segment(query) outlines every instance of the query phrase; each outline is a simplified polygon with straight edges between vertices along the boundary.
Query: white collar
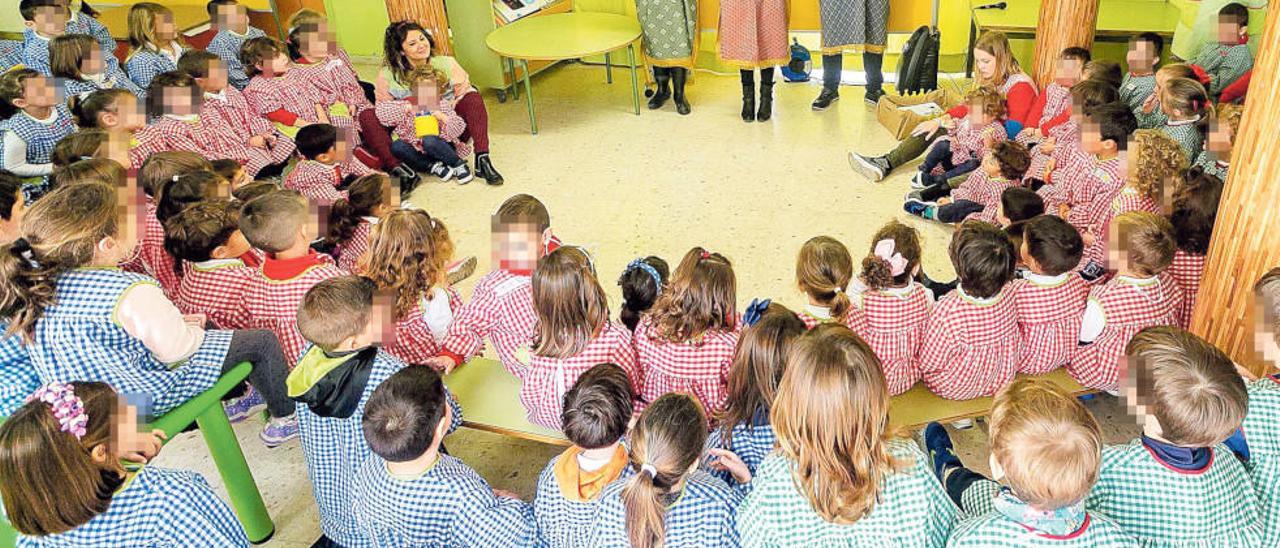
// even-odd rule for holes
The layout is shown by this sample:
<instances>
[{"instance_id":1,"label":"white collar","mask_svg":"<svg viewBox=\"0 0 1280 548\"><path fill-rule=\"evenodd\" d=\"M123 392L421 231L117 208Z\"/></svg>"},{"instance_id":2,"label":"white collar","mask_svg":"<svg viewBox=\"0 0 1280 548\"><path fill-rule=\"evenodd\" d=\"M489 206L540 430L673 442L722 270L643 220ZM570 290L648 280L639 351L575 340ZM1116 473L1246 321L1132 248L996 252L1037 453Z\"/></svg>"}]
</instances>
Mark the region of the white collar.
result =
<instances>
[{"instance_id":1,"label":"white collar","mask_svg":"<svg viewBox=\"0 0 1280 548\"><path fill-rule=\"evenodd\" d=\"M170 42L170 47L166 49L151 43L147 43L153 50L173 61L176 65L177 60L181 57L183 49L176 39Z\"/></svg>"},{"instance_id":2,"label":"white collar","mask_svg":"<svg viewBox=\"0 0 1280 548\"><path fill-rule=\"evenodd\" d=\"M1197 123L1201 120L1201 116L1197 116L1193 119L1181 120L1174 120L1170 119L1167 123L1168 126L1180 126L1193 124Z\"/></svg>"},{"instance_id":3,"label":"white collar","mask_svg":"<svg viewBox=\"0 0 1280 548\"><path fill-rule=\"evenodd\" d=\"M171 119L189 123L194 122L199 122L200 118L198 112L197 114L183 115L165 114L164 117Z\"/></svg>"},{"instance_id":4,"label":"white collar","mask_svg":"<svg viewBox=\"0 0 1280 548\"><path fill-rule=\"evenodd\" d=\"M1147 277L1139 277L1123 275L1118 275L1114 277L1116 281L1130 285L1139 286L1149 286L1157 284L1159 280L1157 276Z\"/></svg>"},{"instance_id":5,"label":"white collar","mask_svg":"<svg viewBox=\"0 0 1280 548\"><path fill-rule=\"evenodd\" d=\"M1073 272L1065 272L1056 276L1038 274L1028 270L1023 275L1024 279L1039 286L1045 286L1049 287L1056 286L1066 281Z\"/></svg>"},{"instance_id":6,"label":"white collar","mask_svg":"<svg viewBox=\"0 0 1280 548\"><path fill-rule=\"evenodd\" d=\"M819 320L828 320L832 319L830 308L822 306L808 304L804 306L804 311L811 316Z\"/></svg>"},{"instance_id":7,"label":"white collar","mask_svg":"<svg viewBox=\"0 0 1280 548\"><path fill-rule=\"evenodd\" d=\"M882 293L893 296L898 297L906 296L914 290L914 282L910 282L906 285L901 287L887 287L879 291Z\"/></svg>"},{"instance_id":8,"label":"white collar","mask_svg":"<svg viewBox=\"0 0 1280 548\"><path fill-rule=\"evenodd\" d=\"M37 118L31 115L24 110L20 110L23 115L38 123L45 125L52 125L58 118L59 114L58 109L55 107L51 108L50 117L43 119Z\"/></svg>"},{"instance_id":9,"label":"white collar","mask_svg":"<svg viewBox=\"0 0 1280 548\"><path fill-rule=\"evenodd\" d=\"M371 225L375 225L379 223L380 218L375 216L362 216L362 219L367 222Z\"/></svg>"},{"instance_id":10,"label":"white collar","mask_svg":"<svg viewBox=\"0 0 1280 548\"><path fill-rule=\"evenodd\" d=\"M965 292L961 285L957 285L956 290L962 298L975 304L982 305L988 305L993 304L998 301L1003 290L992 297L988 298L980 298L972 296Z\"/></svg>"},{"instance_id":11,"label":"white collar","mask_svg":"<svg viewBox=\"0 0 1280 548\"><path fill-rule=\"evenodd\" d=\"M227 266L240 266L244 264L242 260L237 258L233 258L231 259L212 259L205 261L196 262L192 263L192 267L199 270L209 270Z\"/></svg>"},{"instance_id":12,"label":"white collar","mask_svg":"<svg viewBox=\"0 0 1280 548\"><path fill-rule=\"evenodd\" d=\"M226 102L227 98L226 90L225 89L217 93L208 92L204 92L204 97L208 99L214 99Z\"/></svg>"}]
</instances>

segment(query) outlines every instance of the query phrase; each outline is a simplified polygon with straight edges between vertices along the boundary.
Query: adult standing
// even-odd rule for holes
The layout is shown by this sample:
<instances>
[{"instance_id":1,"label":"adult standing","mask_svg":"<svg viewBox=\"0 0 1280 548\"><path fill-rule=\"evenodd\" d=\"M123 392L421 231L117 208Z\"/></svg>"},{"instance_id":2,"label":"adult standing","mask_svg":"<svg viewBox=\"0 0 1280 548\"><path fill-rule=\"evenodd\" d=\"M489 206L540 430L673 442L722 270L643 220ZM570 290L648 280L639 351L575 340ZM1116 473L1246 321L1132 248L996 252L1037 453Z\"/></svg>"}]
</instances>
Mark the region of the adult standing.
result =
<instances>
[{"instance_id":1,"label":"adult standing","mask_svg":"<svg viewBox=\"0 0 1280 548\"><path fill-rule=\"evenodd\" d=\"M813 110L825 110L835 101L839 99L839 88L843 66L843 53L848 52L861 52L866 73L865 100L874 105L883 94L882 86L883 80L882 67L887 38L887 25L889 10L889 0L819 0L819 7L821 23L821 45L823 72L823 89L812 105Z\"/></svg>"},{"instance_id":2,"label":"adult standing","mask_svg":"<svg viewBox=\"0 0 1280 548\"><path fill-rule=\"evenodd\" d=\"M1005 99L1007 107L1005 124L1010 135L1016 135L1025 124L1038 93L1033 80L1023 72L1011 52L1007 38L1002 32L987 32L978 39L972 52L976 67L974 87L989 86L998 90ZM968 105L961 104L940 117L922 122L913 130L910 137L900 142L893 150L882 156L868 157L853 152L849 152L849 160L853 169L873 181L881 180L894 169L920 156L936 138L943 136L968 114Z\"/></svg>"},{"instance_id":3,"label":"adult standing","mask_svg":"<svg viewBox=\"0 0 1280 548\"><path fill-rule=\"evenodd\" d=\"M471 84L467 72L453 57L434 54L436 44L432 35L416 22L402 21L390 24L384 35L384 64L375 81L375 96L378 101L408 98L413 92L408 83L410 74L417 68L429 65L449 77L448 88L443 100L452 101L455 111L466 123L466 129L460 137L461 141L472 141L474 148L476 173L490 185L503 185L503 177L494 167L490 159L487 110L481 95ZM403 168L391 152L390 130L380 124L370 108L360 119L362 131L366 143L382 161L387 169Z\"/></svg>"},{"instance_id":4,"label":"adult standing","mask_svg":"<svg viewBox=\"0 0 1280 548\"><path fill-rule=\"evenodd\" d=\"M637 15L643 31L644 51L647 61L653 68L657 89L648 103L648 109L660 109L668 99L673 99L677 110L682 115L687 115L692 111L685 95L685 87L689 73L693 68L699 42L699 34L697 26L697 0L636 0Z\"/></svg>"},{"instance_id":5,"label":"adult standing","mask_svg":"<svg viewBox=\"0 0 1280 548\"><path fill-rule=\"evenodd\" d=\"M772 92L776 66L786 63L789 58L788 33L788 0L721 0L718 32L719 40L719 55L724 62L739 67L743 93L742 119L748 123L754 120L765 121L770 120L772 109ZM754 71L758 68L760 72L760 88L759 107L757 112L754 90Z\"/></svg>"}]
</instances>

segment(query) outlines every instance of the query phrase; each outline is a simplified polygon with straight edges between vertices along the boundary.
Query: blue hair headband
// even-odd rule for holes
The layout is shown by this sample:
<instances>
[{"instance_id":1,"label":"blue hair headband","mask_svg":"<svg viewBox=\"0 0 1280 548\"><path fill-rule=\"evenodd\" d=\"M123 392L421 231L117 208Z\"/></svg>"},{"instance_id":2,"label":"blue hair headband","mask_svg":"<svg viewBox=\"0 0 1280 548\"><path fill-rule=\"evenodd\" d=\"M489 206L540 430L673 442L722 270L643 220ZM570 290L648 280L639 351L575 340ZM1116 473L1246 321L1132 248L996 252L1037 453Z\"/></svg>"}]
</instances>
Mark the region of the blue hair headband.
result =
<instances>
[{"instance_id":1,"label":"blue hair headband","mask_svg":"<svg viewBox=\"0 0 1280 548\"><path fill-rule=\"evenodd\" d=\"M656 269L641 259L635 259L627 265L626 271L629 272L635 269L639 269L644 271L653 279L656 289L661 290L663 284L661 276Z\"/></svg>"}]
</instances>

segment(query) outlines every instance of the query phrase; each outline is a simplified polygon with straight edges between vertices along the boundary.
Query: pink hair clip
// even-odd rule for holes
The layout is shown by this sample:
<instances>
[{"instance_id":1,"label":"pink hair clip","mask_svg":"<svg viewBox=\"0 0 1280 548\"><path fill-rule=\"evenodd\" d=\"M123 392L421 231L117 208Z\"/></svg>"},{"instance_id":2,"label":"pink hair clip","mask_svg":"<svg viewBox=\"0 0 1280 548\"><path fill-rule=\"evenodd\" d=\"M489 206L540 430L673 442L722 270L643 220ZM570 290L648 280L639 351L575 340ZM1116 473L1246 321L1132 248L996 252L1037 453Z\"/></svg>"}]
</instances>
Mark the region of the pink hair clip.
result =
<instances>
[{"instance_id":1,"label":"pink hair clip","mask_svg":"<svg viewBox=\"0 0 1280 548\"><path fill-rule=\"evenodd\" d=\"M710 258L711 254L709 251L705 250L704 249L701 253L700 259L705 259L703 260Z\"/></svg>"},{"instance_id":2,"label":"pink hair clip","mask_svg":"<svg viewBox=\"0 0 1280 548\"><path fill-rule=\"evenodd\" d=\"M894 277L902 275L904 273L909 261L899 253L895 253L895 242L891 239L885 239L878 242L874 250L875 255L889 264L891 273Z\"/></svg>"},{"instance_id":3,"label":"pink hair clip","mask_svg":"<svg viewBox=\"0 0 1280 548\"><path fill-rule=\"evenodd\" d=\"M83 438L87 431L88 417L84 409L83 401L74 393L74 389L71 384L57 383L50 383L41 387L26 400L27 402L38 401L48 405L61 426L60 430L71 434L79 440Z\"/></svg>"}]
</instances>

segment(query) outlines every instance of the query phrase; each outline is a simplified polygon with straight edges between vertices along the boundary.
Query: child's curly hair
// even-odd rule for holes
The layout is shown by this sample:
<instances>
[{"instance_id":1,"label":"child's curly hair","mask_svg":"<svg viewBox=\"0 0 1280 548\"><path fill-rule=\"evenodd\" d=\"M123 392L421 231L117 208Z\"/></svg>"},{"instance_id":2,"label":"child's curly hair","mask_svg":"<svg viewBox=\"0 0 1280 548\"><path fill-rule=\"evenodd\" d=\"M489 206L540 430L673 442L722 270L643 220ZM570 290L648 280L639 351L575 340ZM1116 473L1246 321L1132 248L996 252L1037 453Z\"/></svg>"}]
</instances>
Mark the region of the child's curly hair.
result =
<instances>
[{"instance_id":1,"label":"child's curly hair","mask_svg":"<svg viewBox=\"0 0 1280 548\"><path fill-rule=\"evenodd\" d=\"M970 90L964 95L964 103L968 105L981 104L984 114L996 118L1002 118L1007 112L1005 100L996 89L990 86L981 86Z\"/></svg>"},{"instance_id":2,"label":"child's curly hair","mask_svg":"<svg viewBox=\"0 0 1280 548\"><path fill-rule=\"evenodd\" d=\"M1218 122L1228 124L1231 135L1230 141L1233 146L1237 135L1238 135L1243 113L1243 106L1232 103L1221 103L1216 106L1215 117Z\"/></svg>"},{"instance_id":3,"label":"child's curly hair","mask_svg":"<svg viewBox=\"0 0 1280 548\"><path fill-rule=\"evenodd\" d=\"M434 84L439 95L443 97L448 90L449 86L449 78L444 72L429 65L424 65L413 70L408 76L409 83L412 87L420 82L429 82Z\"/></svg>"},{"instance_id":4,"label":"child's curly hair","mask_svg":"<svg viewBox=\"0 0 1280 548\"><path fill-rule=\"evenodd\" d=\"M1029 167L1031 160L1030 154L1025 146L1014 141L1003 141L994 145L991 150L991 154L999 164L1002 178L1014 181L1021 180Z\"/></svg>"},{"instance_id":5,"label":"child's curly hair","mask_svg":"<svg viewBox=\"0 0 1280 548\"><path fill-rule=\"evenodd\" d=\"M1142 196L1152 199L1159 199L1165 183L1172 180L1188 168L1189 163L1178 142L1158 129L1142 129L1135 132L1132 137L1138 148L1136 163L1136 169L1130 178L1130 183Z\"/></svg>"}]
</instances>

